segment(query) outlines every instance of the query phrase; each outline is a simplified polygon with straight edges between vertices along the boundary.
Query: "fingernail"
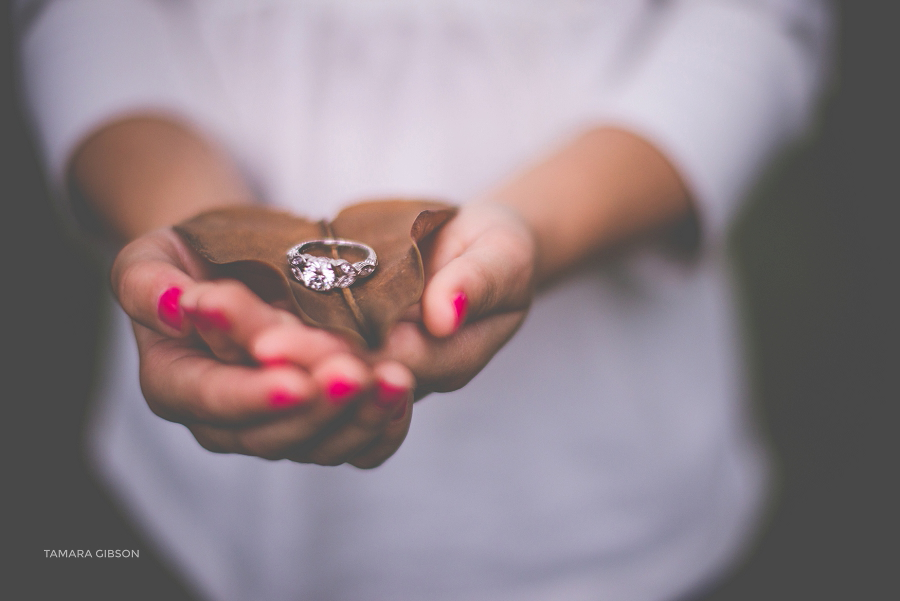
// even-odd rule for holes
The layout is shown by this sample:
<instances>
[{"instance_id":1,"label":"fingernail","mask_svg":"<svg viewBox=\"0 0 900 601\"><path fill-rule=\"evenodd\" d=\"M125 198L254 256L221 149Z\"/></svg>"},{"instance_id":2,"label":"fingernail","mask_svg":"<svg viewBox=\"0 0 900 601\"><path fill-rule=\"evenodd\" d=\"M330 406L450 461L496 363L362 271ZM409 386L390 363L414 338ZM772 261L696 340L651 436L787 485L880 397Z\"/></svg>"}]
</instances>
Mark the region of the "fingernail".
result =
<instances>
[{"instance_id":1,"label":"fingernail","mask_svg":"<svg viewBox=\"0 0 900 601\"><path fill-rule=\"evenodd\" d=\"M290 366L291 362L287 359L283 358L270 358L268 359L259 359L260 364L266 367L281 367Z\"/></svg>"},{"instance_id":2,"label":"fingernail","mask_svg":"<svg viewBox=\"0 0 900 601\"><path fill-rule=\"evenodd\" d=\"M335 380L328 385L327 390L327 397L334 403L340 404L347 401L358 393L360 389L359 385L355 383L343 380Z\"/></svg>"},{"instance_id":3,"label":"fingernail","mask_svg":"<svg viewBox=\"0 0 900 601\"><path fill-rule=\"evenodd\" d=\"M172 287L163 292L159 298L158 305L158 316L165 324L177 330L181 330L183 320L179 305L179 302L182 291L179 287Z\"/></svg>"},{"instance_id":4,"label":"fingernail","mask_svg":"<svg viewBox=\"0 0 900 601\"><path fill-rule=\"evenodd\" d=\"M231 325L226 316L220 310L204 310L184 309L185 313L198 330L205 331L215 328L224 331L230 330Z\"/></svg>"},{"instance_id":5,"label":"fingernail","mask_svg":"<svg viewBox=\"0 0 900 601\"><path fill-rule=\"evenodd\" d=\"M373 401L375 405L383 409L388 409L396 406L403 401L404 405L408 391L404 388L395 386L386 382L379 381L376 395Z\"/></svg>"},{"instance_id":6,"label":"fingernail","mask_svg":"<svg viewBox=\"0 0 900 601\"><path fill-rule=\"evenodd\" d=\"M202 331L209 330L212 326L202 313L197 310L185 307L184 312L190 321L197 329Z\"/></svg>"},{"instance_id":7,"label":"fingernail","mask_svg":"<svg viewBox=\"0 0 900 601\"><path fill-rule=\"evenodd\" d=\"M453 300L453 304L456 314L456 321L454 330L458 329L462 324L464 322L468 307L468 298L464 292L460 292Z\"/></svg>"},{"instance_id":8,"label":"fingernail","mask_svg":"<svg viewBox=\"0 0 900 601\"><path fill-rule=\"evenodd\" d=\"M276 389L269 394L269 401L271 406L277 409L282 409L294 406L302 402L303 398L286 390L280 389Z\"/></svg>"}]
</instances>

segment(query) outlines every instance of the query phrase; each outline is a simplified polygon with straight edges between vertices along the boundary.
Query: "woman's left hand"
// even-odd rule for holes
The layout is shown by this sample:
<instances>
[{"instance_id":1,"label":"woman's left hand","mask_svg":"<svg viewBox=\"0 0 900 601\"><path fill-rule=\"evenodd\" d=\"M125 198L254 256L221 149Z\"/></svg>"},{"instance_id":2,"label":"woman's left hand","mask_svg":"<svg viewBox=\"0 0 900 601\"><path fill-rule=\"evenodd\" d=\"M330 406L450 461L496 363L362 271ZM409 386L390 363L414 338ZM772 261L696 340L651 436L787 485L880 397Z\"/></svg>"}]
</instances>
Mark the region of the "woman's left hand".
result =
<instances>
[{"instance_id":1,"label":"woman's left hand","mask_svg":"<svg viewBox=\"0 0 900 601\"><path fill-rule=\"evenodd\" d=\"M420 304L416 306L407 320L400 321L390 332L384 346L373 353L372 360L395 360L410 368L417 381L416 397L420 398L431 392L444 392L459 389L472 379L513 335L524 320L531 303L534 289L536 248L532 231L516 210L500 204L482 202L463 206L456 217L441 229L425 255L426 285Z\"/></svg>"}]
</instances>

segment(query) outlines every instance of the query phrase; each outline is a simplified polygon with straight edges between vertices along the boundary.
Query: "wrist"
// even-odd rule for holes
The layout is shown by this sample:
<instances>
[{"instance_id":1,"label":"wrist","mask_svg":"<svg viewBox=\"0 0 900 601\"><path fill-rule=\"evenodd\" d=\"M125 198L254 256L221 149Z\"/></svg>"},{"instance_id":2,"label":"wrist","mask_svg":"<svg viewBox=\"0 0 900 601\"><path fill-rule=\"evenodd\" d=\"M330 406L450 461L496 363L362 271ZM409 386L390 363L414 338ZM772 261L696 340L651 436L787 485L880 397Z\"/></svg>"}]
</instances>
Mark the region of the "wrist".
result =
<instances>
[{"instance_id":1,"label":"wrist","mask_svg":"<svg viewBox=\"0 0 900 601\"><path fill-rule=\"evenodd\" d=\"M691 209L686 189L679 175L662 154L647 141L627 131L609 128L596 128L586 132L558 150L508 180L487 196L491 201L513 208L528 225L534 238L538 259L535 264L539 284L565 271L592 255L619 246L625 242L660 230L684 217Z\"/></svg>"}]
</instances>

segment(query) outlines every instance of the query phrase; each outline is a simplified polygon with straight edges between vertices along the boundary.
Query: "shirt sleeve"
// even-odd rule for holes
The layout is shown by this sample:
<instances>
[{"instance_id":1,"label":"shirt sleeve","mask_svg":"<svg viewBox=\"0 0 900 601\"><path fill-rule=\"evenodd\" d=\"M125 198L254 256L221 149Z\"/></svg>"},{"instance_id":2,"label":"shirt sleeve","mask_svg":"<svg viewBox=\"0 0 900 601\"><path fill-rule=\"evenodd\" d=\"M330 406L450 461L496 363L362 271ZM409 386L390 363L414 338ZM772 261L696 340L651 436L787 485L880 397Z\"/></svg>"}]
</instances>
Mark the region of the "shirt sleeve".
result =
<instances>
[{"instance_id":1,"label":"shirt sleeve","mask_svg":"<svg viewBox=\"0 0 900 601\"><path fill-rule=\"evenodd\" d=\"M16 4L16 13L24 100L30 111L33 128L44 156L50 182L58 198L66 199L65 172L71 155L83 139L107 123L129 114L155 112L194 123L202 113L196 93L195 70L185 62L186 53L180 51L179 24L177 4L147 0L102 0L26 1Z\"/></svg>"},{"instance_id":2,"label":"shirt sleeve","mask_svg":"<svg viewBox=\"0 0 900 601\"><path fill-rule=\"evenodd\" d=\"M800 135L809 125L830 64L831 9L827 3L810 0L692 0L663 3L658 21L651 27L622 77L609 103L605 104L601 120L641 135L664 153L681 175L691 193L705 243L721 241L743 197L766 164L780 148Z\"/></svg>"}]
</instances>

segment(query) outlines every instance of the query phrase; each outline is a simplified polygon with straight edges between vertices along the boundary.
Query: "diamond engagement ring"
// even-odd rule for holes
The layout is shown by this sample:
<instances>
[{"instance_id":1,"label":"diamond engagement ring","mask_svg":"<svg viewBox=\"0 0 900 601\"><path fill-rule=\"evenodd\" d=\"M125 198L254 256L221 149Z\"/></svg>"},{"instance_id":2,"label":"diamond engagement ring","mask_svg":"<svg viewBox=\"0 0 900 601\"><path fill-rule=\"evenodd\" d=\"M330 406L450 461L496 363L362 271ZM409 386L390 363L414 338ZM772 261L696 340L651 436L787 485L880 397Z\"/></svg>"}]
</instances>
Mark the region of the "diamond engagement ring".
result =
<instances>
[{"instance_id":1,"label":"diamond engagement ring","mask_svg":"<svg viewBox=\"0 0 900 601\"><path fill-rule=\"evenodd\" d=\"M294 277L301 283L312 290L323 292L336 288L346 288L354 284L357 279L365 278L373 273L377 265L377 257L375 251L367 245L357 242L341 239L318 239L305 242L291 248L286 254ZM353 249L364 254L366 258L353 263L343 259L309 254L304 252L315 247L333 247Z\"/></svg>"}]
</instances>

